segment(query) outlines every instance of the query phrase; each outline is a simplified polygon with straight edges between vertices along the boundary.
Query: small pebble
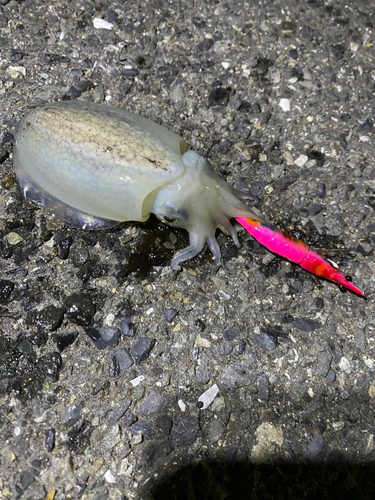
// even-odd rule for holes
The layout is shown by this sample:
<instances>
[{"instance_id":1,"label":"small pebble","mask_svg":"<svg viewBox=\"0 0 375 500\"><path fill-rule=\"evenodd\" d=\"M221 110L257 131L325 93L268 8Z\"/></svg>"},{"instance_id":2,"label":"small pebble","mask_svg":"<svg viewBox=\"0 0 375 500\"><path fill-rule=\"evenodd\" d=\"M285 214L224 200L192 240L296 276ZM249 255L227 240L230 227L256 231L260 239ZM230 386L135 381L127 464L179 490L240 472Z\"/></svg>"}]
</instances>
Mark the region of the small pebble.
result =
<instances>
[{"instance_id":1,"label":"small pebble","mask_svg":"<svg viewBox=\"0 0 375 500\"><path fill-rule=\"evenodd\" d=\"M142 420L138 420L130 427L133 436L134 436L139 433L143 435L150 436L152 435L152 425L148 422Z\"/></svg>"},{"instance_id":2,"label":"small pebble","mask_svg":"<svg viewBox=\"0 0 375 500\"><path fill-rule=\"evenodd\" d=\"M74 244L70 252L73 262L74 266L79 268L87 262L89 258L89 252L85 245L82 243L78 244Z\"/></svg>"},{"instance_id":3,"label":"small pebble","mask_svg":"<svg viewBox=\"0 0 375 500\"><path fill-rule=\"evenodd\" d=\"M164 315L166 319L169 323L173 321L173 320L176 316L178 313L176 309L170 308L168 308L164 310Z\"/></svg>"},{"instance_id":4,"label":"small pebble","mask_svg":"<svg viewBox=\"0 0 375 500\"><path fill-rule=\"evenodd\" d=\"M79 333L80 332L76 331L74 332L70 332L62 334L55 334L53 335L53 339L56 344L56 345L60 352L64 351L64 350L72 344L73 344Z\"/></svg>"},{"instance_id":5,"label":"small pebble","mask_svg":"<svg viewBox=\"0 0 375 500\"><path fill-rule=\"evenodd\" d=\"M93 25L95 29L105 29L110 30L113 28L113 24L103 19L99 18L94 18L93 21Z\"/></svg>"},{"instance_id":6,"label":"small pebble","mask_svg":"<svg viewBox=\"0 0 375 500\"><path fill-rule=\"evenodd\" d=\"M118 344L119 339L120 335L120 330L115 328L86 328L85 332L90 338L97 349L102 350L108 347L112 347Z\"/></svg>"},{"instance_id":7,"label":"small pebble","mask_svg":"<svg viewBox=\"0 0 375 500\"><path fill-rule=\"evenodd\" d=\"M305 155L301 155L295 160L295 164L300 167L303 167L306 163L308 161L308 157Z\"/></svg>"},{"instance_id":8,"label":"small pebble","mask_svg":"<svg viewBox=\"0 0 375 500\"><path fill-rule=\"evenodd\" d=\"M133 348L131 353L137 364L141 364L140 363L148 358L150 353L156 342L156 340L151 338L145 337L140 337L136 343Z\"/></svg>"},{"instance_id":9,"label":"small pebble","mask_svg":"<svg viewBox=\"0 0 375 500\"><path fill-rule=\"evenodd\" d=\"M134 336L135 330L135 326L133 322L132 322L130 318L126 318L120 321L120 328L122 335L126 336L130 336L130 337Z\"/></svg>"},{"instance_id":10,"label":"small pebble","mask_svg":"<svg viewBox=\"0 0 375 500\"><path fill-rule=\"evenodd\" d=\"M9 155L8 151L3 148L0 147L0 164L1 164L6 160ZM5 189L7 189L7 187L4 187L3 184L3 180L2 182L2 187Z\"/></svg>"},{"instance_id":11,"label":"small pebble","mask_svg":"<svg viewBox=\"0 0 375 500\"><path fill-rule=\"evenodd\" d=\"M53 305L50 305L39 311L33 311L35 310L28 311L26 319L26 324L31 326L35 326L46 330L53 331L57 329L62 323L65 311L65 307L57 307Z\"/></svg>"},{"instance_id":12,"label":"small pebble","mask_svg":"<svg viewBox=\"0 0 375 500\"><path fill-rule=\"evenodd\" d=\"M147 396L141 403L137 412L141 415L148 415L156 413L161 410L164 406L164 399L161 394L157 392L153 392Z\"/></svg>"},{"instance_id":13,"label":"small pebble","mask_svg":"<svg viewBox=\"0 0 375 500\"><path fill-rule=\"evenodd\" d=\"M260 334L254 334L253 336L253 340L255 344L259 347L266 348L266 350L271 351L275 349L276 348L276 344L275 339L265 332L260 332Z\"/></svg>"},{"instance_id":14,"label":"small pebble","mask_svg":"<svg viewBox=\"0 0 375 500\"><path fill-rule=\"evenodd\" d=\"M181 447L191 446L196 440L197 435L200 430L198 419L194 417L188 417L181 420L176 420L174 421L171 433L171 437L176 446Z\"/></svg>"},{"instance_id":15,"label":"small pebble","mask_svg":"<svg viewBox=\"0 0 375 500\"><path fill-rule=\"evenodd\" d=\"M58 378L59 372L61 368L62 364L62 359L60 353L56 352L52 352L45 355L38 359L37 366L39 372L44 374L45 377L50 379L55 382Z\"/></svg>"},{"instance_id":16,"label":"small pebble","mask_svg":"<svg viewBox=\"0 0 375 500\"><path fill-rule=\"evenodd\" d=\"M65 304L67 309L66 316L68 320L80 326L86 326L90 325L96 311L96 307L91 298L89 294L74 293L66 298Z\"/></svg>"},{"instance_id":17,"label":"small pebble","mask_svg":"<svg viewBox=\"0 0 375 500\"><path fill-rule=\"evenodd\" d=\"M168 415L164 415L157 417L155 426L166 436L170 434L172 427L172 418Z\"/></svg>"},{"instance_id":18,"label":"small pebble","mask_svg":"<svg viewBox=\"0 0 375 500\"><path fill-rule=\"evenodd\" d=\"M349 359L344 356L340 359L339 364L340 370L346 373L350 374L352 370L352 366L350 361L349 360Z\"/></svg>"},{"instance_id":19,"label":"small pebble","mask_svg":"<svg viewBox=\"0 0 375 500\"><path fill-rule=\"evenodd\" d=\"M238 344L234 346L232 353L237 356L238 356L244 353L246 349L246 343L244 340L240 340Z\"/></svg>"},{"instance_id":20,"label":"small pebble","mask_svg":"<svg viewBox=\"0 0 375 500\"><path fill-rule=\"evenodd\" d=\"M218 87L211 91L211 92L208 97L208 103L209 107L218 106L225 106L228 104L229 98L230 90L227 89L222 87Z\"/></svg>"},{"instance_id":21,"label":"small pebble","mask_svg":"<svg viewBox=\"0 0 375 500\"><path fill-rule=\"evenodd\" d=\"M110 378L115 379L123 376L128 368L134 364L133 360L131 356L127 350L123 348L119 348L110 352L109 374Z\"/></svg>"},{"instance_id":22,"label":"small pebble","mask_svg":"<svg viewBox=\"0 0 375 500\"><path fill-rule=\"evenodd\" d=\"M129 408L131 404L131 400L125 400L118 405L116 409L111 412L108 418L108 426L112 426L115 425L118 420L123 417L125 413Z\"/></svg>"},{"instance_id":23,"label":"small pebble","mask_svg":"<svg viewBox=\"0 0 375 500\"><path fill-rule=\"evenodd\" d=\"M225 330L223 334L224 338L226 341L230 341L234 339L240 332L240 330L235 328L230 329L226 330Z\"/></svg>"},{"instance_id":24,"label":"small pebble","mask_svg":"<svg viewBox=\"0 0 375 500\"><path fill-rule=\"evenodd\" d=\"M319 190L317 192L318 197L322 199L326 197L326 187L325 183L319 183Z\"/></svg>"},{"instance_id":25,"label":"small pebble","mask_svg":"<svg viewBox=\"0 0 375 500\"><path fill-rule=\"evenodd\" d=\"M105 479L107 483L114 484L116 483L116 477L109 468L106 473L104 475L104 479Z\"/></svg>"},{"instance_id":26,"label":"small pebble","mask_svg":"<svg viewBox=\"0 0 375 500\"><path fill-rule=\"evenodd\" d=\"M307 318L295 318L292 324L295 327L304 332L308 333L320 328L322 326L320 322L314 320L310 320Z\"/></svg>"},{"instance_id":27,"label":"small pebble","mask_svg":"<svg viewBox=\"0 0 375 500\"><path fill-rule=\"evenodd\" d=\"M262 376L258 378L258 396L260 400L264 401L268 401L269 397L269 382L267 377L266 376Z\"/></svg>"},{"instance_id":28,"label":"small pebble","mask_svg":"<svg viewBox=\"0 0 375 500\"><path fill-rule=\"evenodd\" d=\"M307 451L306 457L307 459L312 461L316 460L316 459L318 455L322 450L324 445L324 440L322 436L318 434L313 437L313 438Z\"/></svg>"},{"instance_id":29,"label":"small pebble","mask_svg":"<svg viewBox=\"0 0 375 500\"><path fill-rule=\"evenodd\" d=\"M0 279L0 304L3 304L7 302L14 288L14 283L11 281Z\"/></svg>"},{"instance_id":30,"label":"small pebble","mask_svg":"<svg viewBox=\"0 0 375 500\"><path fill-rule=\"evenodd\" d=\"M232 350L232 344L228 341L224 341L221 345L219 351L220 355L226 356L230 354Z\"/></svg>"},{"instance_id":31,"label":"small pebble","mask_svg":"<svg viewBox=\"0 0 375 500\"><path fill-rule=\"evenodd\" d=\"M66 427L72 427L81 417L81 409L80 405L79 406L75 404L74 404L62 410L60 417L61 423Z\"/></svg>"},{"instance_id":32,"label":"small pebble","mask_svg":"<svg viewBox=\"0 0 375 500\"><path fill-rule=\"evenodd\" d=\"M68 237L64 238L59 238L56 244L57 252L58 257L63 260L67 259L69 255L70 247L72 245L73 239L72 237Z\"/></svg>"},{"instance_id":33,"label":"small pebble","mask_svg":"<svg viewBox=\"0 0 375 500\"><path fill-rule=\"evenodd\" d=\"M178 399L178 405L181 411L184 412L186 411L186 405L181 398L179 401Z\"/></svg>"},{"instance_id":34,"label":"small pebble","mask_svg":"<svg viewBox=\"0 0 375 500\"><path fill-rule=\"evenodd\" d=\"M7 240L0 240L0 254L2 258L6 259L11 257L13 253L13 249L12 247Z\"/></svg>"},{"instance_id":35,"label":"small pebble","mask_svg":"<svg viewBox=\"0 0 375 500\"><path fill-rule=\"evenodd\" d=\"M34 475L29 471L25 470L20 473L16 481L16 483L19 487L22 490L26 490L30 485L34 483L35 479ZM18 498L20 497L19 495Z\"/></svg>"},{"instance_id":36,"label":"small pebble","mask_svg":"<svg viewBox=\"0 0 375 500\"><path fill-rule=\"evenodd\" d=\"M13 232L10 232L7 236L8 243L11 245L15 246L22 242L23 241L23 237L17 233Z\"/></svg>"},{"instance_id":37,"label":"small pebble","mask_svg":"<svg viewBox=\"0 0 375 500\"><path fill-rule=\"evenodd\" d=\"M328 372L326 377L325 378L326 382L331 383L335 381L336 379L336 375L334 370L332 369L331 368Z\"/></svg>"},{"instance_id":38,"label":"small pebble","mask_svg":"<svg viewBox=\"0 0 375 500\"><path fill-rule=\"evenodd\" d=\"M319 352L318 355L318 361L315 370L315 374L322 377L326 378L330 369L331 362L332 360L332 356L330 353L324 352Z\"/></svg>"},{"instance_id":39,"label":"small pebble","mask_svg":"<svg viewBox=\"0 0 375 500\"><path fill-rule=\"evenodd\" d=\"M283 99L280 99L279 105L284 112L290 111L290 100L285 98L281 98Z\"/></svg>"},{"instance_id":40,"label":"small pebble","mask_svg":"<svg viewBox=\"0 0 375 500\"><path fill-rule=\"evenodd\" d=\"M137 386L145 379L144 375L141 375L131 380L130 381L130 382L134 388L135 387Z\"/></svg>"},{"instance_id":41,"label":"small pebble","mask_svg":"<svg viewBox=\"0 0 375 500\"><path fill-rule=\"evenodd\" d=\"M1 180L1 186L3 189L8 190L12 188L14 184L14 177L12 176L8 176ZM2 151L4 151L7 153L6 151L1 148L0 149L0 163L2 163L3 159L7 158L6 157L2 158Z\"/></svg>"},{"instance_id":42,"label":"small pebble","mask_svg":"<svg viewBox=\"0 0 375 500\"><path fill-rule=\"evenodd\" d=\"M48 452L52 452L55 446L55 429L50 429L45 432L45 445L47 449Z\"/></svg>"},{"instance_id":43,"label":"small pebble","mask_svg":"<svg viewBox=\"0 0 375 500\"><path fill-rule=\"evenodd\" d=\"M285 151L283 154L283 158L286 165L289 166L293 166L294 164L294 159L292 153L288 152L290 151Z\"/></svg>"}]
</instances>

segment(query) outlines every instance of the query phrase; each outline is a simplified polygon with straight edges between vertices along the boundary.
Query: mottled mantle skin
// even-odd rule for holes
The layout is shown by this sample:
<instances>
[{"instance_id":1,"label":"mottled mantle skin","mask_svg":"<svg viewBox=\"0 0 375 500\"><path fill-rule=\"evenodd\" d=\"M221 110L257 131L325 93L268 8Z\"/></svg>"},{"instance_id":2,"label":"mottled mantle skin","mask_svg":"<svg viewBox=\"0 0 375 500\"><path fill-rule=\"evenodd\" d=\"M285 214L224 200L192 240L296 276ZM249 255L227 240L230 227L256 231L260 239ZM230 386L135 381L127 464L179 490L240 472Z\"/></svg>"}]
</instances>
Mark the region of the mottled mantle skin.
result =
<instances>
[{"instance_id":1,"label":"mottled mantle skin","mask_svg":"<svg viewBox=\"0 0 375 500\"><path fill-rule=\"evenodd\" d=\"M24 195L57 212L70 227L106 228L125 220L145 221L152 212L162 221L174 227L180 227L189 231L190 246L174 255L171 266L178 270L181 263L196 256L207 243L219 265L221 256L215 234L217 227L230 236L239 247L237 235L230 218L247 217L260 220L241 200L248 200L255 202L254 198L231 187L217 176L208 160L193 151L187 151L187 144L182 138L150 120L110 106L78 101L70 101L51 104L31 111L22 121L15 139L14 158L14 167Z\"/></svg>"}]
</instances>

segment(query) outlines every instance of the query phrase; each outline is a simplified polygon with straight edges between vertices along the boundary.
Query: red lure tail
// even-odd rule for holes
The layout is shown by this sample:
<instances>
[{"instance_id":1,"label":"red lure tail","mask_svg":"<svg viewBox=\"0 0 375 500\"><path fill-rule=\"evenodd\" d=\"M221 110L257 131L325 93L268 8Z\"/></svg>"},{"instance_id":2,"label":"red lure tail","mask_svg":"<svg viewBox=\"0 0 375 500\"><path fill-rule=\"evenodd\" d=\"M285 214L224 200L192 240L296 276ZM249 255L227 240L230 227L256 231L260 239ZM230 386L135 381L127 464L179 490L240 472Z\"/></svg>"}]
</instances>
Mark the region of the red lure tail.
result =
<instances>
[{"instance_id":1,"label":"red lure tail","mask_svg":"<svg viewBox=\"0 0 375 500\"><path fill-rule=\"evenodd\" d=\"M317 276L322 277L340 285L364 297L364 293L352 283L345 276L339 269L334 267L331 263L300 240L293 237L276 228L264 224L254 219L248 218L237 218L236 220L261 244L265 246L268 250L289 260L299 265L306 270Z\"/></svg>"}]
</instances>

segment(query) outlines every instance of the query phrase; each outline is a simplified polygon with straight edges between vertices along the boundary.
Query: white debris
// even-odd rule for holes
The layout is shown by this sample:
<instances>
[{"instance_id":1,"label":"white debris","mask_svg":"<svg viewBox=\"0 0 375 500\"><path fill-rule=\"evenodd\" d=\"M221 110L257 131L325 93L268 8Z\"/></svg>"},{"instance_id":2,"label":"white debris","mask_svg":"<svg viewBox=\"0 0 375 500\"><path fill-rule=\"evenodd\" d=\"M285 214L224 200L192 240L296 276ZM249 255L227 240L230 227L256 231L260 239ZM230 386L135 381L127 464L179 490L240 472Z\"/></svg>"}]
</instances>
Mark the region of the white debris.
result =
<instances>
[{"instance_id":1,"label":"white debris","mask_svg":"<svg viewBox=\"0 0 375 500\"><path fill-rule=\"evenodd\" d=\"M105 326L107 326L111 327L113 324L115 317L116 316L112 313L109 313L106 317L104 321Z\"/></svg>"},{"instance_id":2,"label":"white debris","mask_svg":"<svg viewBox=\"0 0 375 500\"><path fill-rule=\"evenodd\" d=\"M219 387L215 384L199 396L198 401L199 403L203 403L203 406L200 407L201 410L206 409L214 400L219 392Z\"/></svg>"},{"instance_id":3,"label":"white debris","mask_svg":"<svg viewBox=\"0 0 375 500\"><path fill-rule=\"evenodd\" d=\"M113 28L113 24L108 22L103 19L99 18L94 18L93 20L93 24L94 28L99 29L105 29L110 30Z\"/></svg>"},{"instance_id":4,"label":"white debris","mask_svg":"<svg viewBox=\"0 0 375 500\"><path fill-rule=\"evenodd\" d=\"M285 151L283 155L284 161L285 162L287 166L293 166L294 164L294 159L292 153L289 151Z\"/></svg>"},{"instance_id":5,"label":"white debris","mask_svg":"<svg viewBox=\"0 0 375 500\"><path fill-rule=\"evenodd\" d=\"M224 69L228 69L230 65L230 62L226 61L224 61L221 63Z\"/></svg>"},{"instance_id":6,"label":"white debris","mask_svg":"<svg viewBox=\"0 0 375 500\"><path fill-rule=\"evenodd\" d=\"M6 70L6 72L10 77L14 79L18 77L18 76L22 74L24 77L26 74L26 68L25 68L21 66L9 66Z\"/></svg>"},{"instance_id":7,"label":"white debris","mask_svg":"<svg viewBox=\"0 0 375 500\"><path fill-rule=\"evenodd\" d=\"M294 162L297 166L302 167L305 165L308 160L308 157L305 155L300 155Z\"/></svg>"},{"instance_id":8,"label":"white debris","mask_svg":"<svg viewBox=\"0 0 375 500\"><path fill-rule=\"evenodd\" d=\"M178 405L181 411L184 412L186 411L186 406L184 402L183 402L181 398L179 401L178 399Z\"/></svg>"},{"instance_id":9,"label":"white debris","mask_svg":"<svg viewBox=\"0 0 375 500\"><path fill-rule=\"evenodd\" d=\"M369 142L370 140L370 138L368 136L364 135L362 136L360 136L359 139L361 142Z\"/></svg>"},{"instance_id":10,"label":"white debris","mask_svg":"<svg viewBox=\"0 0 375 500\"><path fill-rule=\"evenodd\" d=\"M285 112L290 111L290 100L285 98L281 98L280 101L279 105L282 109Z\"/></svg>"},{"instance_id":11,"label":"white debris","mask_svg":"<svg viewBox=\"0 0 375 500\"><path fill-rule=\"evenodd\" d=\"M141 383L145 378L144 374L139 376L131 380L130 382L133 386L134 387L135 387Z\"/></svg>"},{"instance_id":12,"label":"white debris","mask_svg":"<svg viewBox=\"0 0 375 500\"><path fill-rule=\"evenodd\" d=\"M347 358L343 356L340 360L339 362L339 366L342 371L346 373L351 373L352 369L351 363L350 362Z\"/></svg>"},{"instance_id":13,"label":"white debris","mask_svg":"<svg viewBox=\"0 0 375 500\"><path fill-rule=\"evenodd\" d=\"M105 480L109 483L113 484L116 483L116 479L114 475L113 474L109 468L106 473L104 475Z\"/></svg>"},{"instance_id":14,"label":"white debris","mask_svg":"<svg viewBox=\"0 0 375 500\"><path fill-rule=\"evenodd\" d=\"M43 423L47 421L50 416L50 412L51 411L47 410L46 411L45 410L41 416L35 418L34 421L38 423Z\"/></svg>"},{"instance_id":15,"label":"white debris","mask_svg":"<svg viewBox=\"0 0 375 500\"><path fill-rule=\"evenodd\" d=\"M195 341L195 345L198 347L210 348L211 346L210 341L207 339L201 337L200 334L198 334Z\"/></svg>"}]
</instances>

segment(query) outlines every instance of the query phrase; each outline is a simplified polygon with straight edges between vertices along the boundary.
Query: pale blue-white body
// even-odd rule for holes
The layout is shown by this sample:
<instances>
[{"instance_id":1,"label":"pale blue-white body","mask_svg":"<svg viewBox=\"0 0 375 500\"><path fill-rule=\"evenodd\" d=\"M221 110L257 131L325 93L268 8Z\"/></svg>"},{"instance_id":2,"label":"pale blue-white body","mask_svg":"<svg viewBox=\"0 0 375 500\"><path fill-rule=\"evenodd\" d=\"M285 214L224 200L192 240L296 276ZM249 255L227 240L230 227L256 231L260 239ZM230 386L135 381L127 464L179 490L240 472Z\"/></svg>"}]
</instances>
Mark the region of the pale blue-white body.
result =
<instances>
[{"instance_id":1,"label":"pale blue-white body","mask_svg":"<svg viewBox=\"0 0 375 500\"><path fill-rule=\"evenodd\" d=\"M14 155L14 168L24 195L55 211L71 227L103 229L125 221L146 221L152 212L162 221L174 227L186 229L190 237L190 245L176 254L171 262L172 268L179 269L181 263L195 257L207 243L219 265L221 257L220 249L215 236L217 227L230 236L239 247L237 234L229 219L240 217L259 219L241 200L255 201L253 197L231 187L216 174L208 160L193 151L188 151L185 140L161 126L145 118L111 106L77 101L65 101L32 110L22 121L15 138Z\"/></svg>"}]
</instances>

